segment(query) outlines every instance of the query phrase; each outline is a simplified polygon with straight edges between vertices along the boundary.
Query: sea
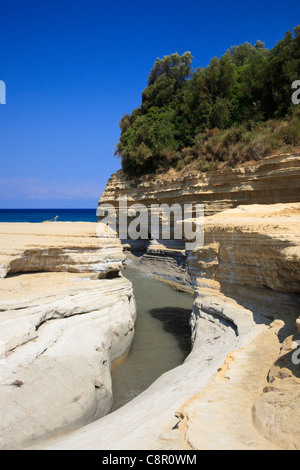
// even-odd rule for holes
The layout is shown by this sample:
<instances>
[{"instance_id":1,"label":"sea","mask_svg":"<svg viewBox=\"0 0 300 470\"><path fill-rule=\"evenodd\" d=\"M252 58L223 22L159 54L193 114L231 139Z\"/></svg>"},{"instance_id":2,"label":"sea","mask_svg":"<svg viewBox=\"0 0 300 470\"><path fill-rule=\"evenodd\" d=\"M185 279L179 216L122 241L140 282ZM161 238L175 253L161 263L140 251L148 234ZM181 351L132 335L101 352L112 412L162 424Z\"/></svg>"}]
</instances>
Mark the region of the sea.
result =
<instances>
[{"instance_id":1,"label":"sea","mask_svg":"<svg viewBox=\"0 0 300 470\"><path fill-rule=\"evenodd\" d=\"M17 223L24 222L35 223L39 223L57 218L56 220L59 222L97 222L96 212L96 208L92 209L0 209L0 222L10 222Z\"/></svg>"}]
</instances>

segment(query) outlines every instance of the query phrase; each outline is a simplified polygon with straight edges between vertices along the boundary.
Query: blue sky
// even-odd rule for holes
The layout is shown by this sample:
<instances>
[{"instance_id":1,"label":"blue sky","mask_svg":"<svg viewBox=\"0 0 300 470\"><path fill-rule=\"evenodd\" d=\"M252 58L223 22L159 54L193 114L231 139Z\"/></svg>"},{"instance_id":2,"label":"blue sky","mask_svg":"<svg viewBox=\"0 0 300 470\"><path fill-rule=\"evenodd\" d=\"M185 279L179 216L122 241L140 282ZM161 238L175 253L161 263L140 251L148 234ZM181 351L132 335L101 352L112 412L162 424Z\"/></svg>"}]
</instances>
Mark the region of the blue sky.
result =
<instances>
[{"instance_id":1,"label":"blue sky","mask_svg":"<svg viewBox=\"0 0 300 470\"><path fill-rule=\"evenodd\" d=\"M156 58L176 52L190 51L194 57L193 66L207 66L211 57L221 55L232 45L261 40L270 48L299 22L299 1L216 1L212 2L166 0L139 1L65 0L1 1L1 22L0 35L1 45L0 78L6 85L6 105L0 105L0 208L95 208L111 174L120 168L120 161L114 155L114 146L119 140L120 130L118 124L122 116L140 105L142 91L147 84L147 77Z\"/></svg>"}]
</instances>

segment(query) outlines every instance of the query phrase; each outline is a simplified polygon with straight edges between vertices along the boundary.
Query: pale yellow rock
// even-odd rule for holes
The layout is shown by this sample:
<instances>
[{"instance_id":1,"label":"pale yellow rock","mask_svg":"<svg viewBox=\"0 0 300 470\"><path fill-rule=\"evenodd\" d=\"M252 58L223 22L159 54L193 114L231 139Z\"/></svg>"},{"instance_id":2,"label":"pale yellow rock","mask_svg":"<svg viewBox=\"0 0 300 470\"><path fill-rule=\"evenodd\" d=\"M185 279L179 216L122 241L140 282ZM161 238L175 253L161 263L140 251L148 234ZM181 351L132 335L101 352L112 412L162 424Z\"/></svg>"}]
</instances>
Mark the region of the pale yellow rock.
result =
<instances>
[{"instance_id":1,"label":"pale yellow rock","mask_svg":"<svg viewBox=\"0 0 300 470\"><path fill-rule=\"evenodd\" d=\"M257 163L226 172L213 172L200 178L162 181L145 180L135 187L130 187L120 173L113 177L100 201L113 202L116 206L118 195L127 194L131 202L151 204L151 202L205 202L207 216L205 223L205 246L188 255L188 267L195 291L195 298L191 321L193 350L183 365L163 375L148 390L116 412L65 436L44 443L40 449L192 449L299 449L299 408L297 371L280 362L284 349L284 345L295 332L295 323L300 311L299 285L299 156L273 157ZM149 247L157 259L167 251L161 243ZM244 205L221 213L221 209L235 207L240 201ZM290 421L287 426L285 415Z\"/></svg>"},{"instance_id":2,"label":"pale yellow rock","mask_svg":"<svg viewBox=\"0 0 300 470\"><path fill-rule=\"evenodd\" d=\"M98 278L105 277L108 272L119 272L125 258L120 247L120 242L116 237L108 238L100 238L97 234L97 223L67 222L57 222L53 223L42 223L38 224L30 223L0 223L0 277L4 277L9 274L44 271L51 272L87 272L98 273Z\"/></svg>"},{"instance_id":3,"label":"pale yellow rock","mask_svg":"<svg viewBox=\"0 0 300 470\"><path fill-rule=\"evenodd\" d=\"M278 291L300 293L300 203L292 204L258 205L242 206L205 218L205 245L192 253L189 260L189 273L193 279L211 279L220 283L226 282L256 286L265 286Z\"/></svg>"},{"instance_id":4,"label":"pale yellow rock","mask_svg":"<svg viewBox=\"0 0 300 470\"><path fill-rule=\"evenodd\" d=\"M202 393L182 407L180 411L185 417L185 439L193 449L204 450L270 450L283 448L275 443L263 437L253 424L252 411L253 403L260 395L268 384L267 377L269 369L277 358L280 351L280 347L275 330L270 329L261 334L245 347L231 353L210 386Z\"/></svg>"},{"instance_id":5,"label":"pale yellow rock","mask_svg":"<svg viewBox=\"0 0 300 470\"><path fill-rule=\"evenodd\" d=\"M300 359L300 335L291 334L291 336L287 336L282 345L280 353L268 373L268 385L254 403L252 412L255 425L262 435L275 442L282 448L294 450L300 450L300 428L299 424L300 410L300 395L299 391L300 383L299 371Z\"/></svg>"},{"instance_id":6,"label":"pale yellow rock","mask_svg":"<svg viewBox=\"0 0 300 470\"><path fill-rule=\"evenodd\" d=\"M196 294L191 319L193 350L183 365L163 375L149 389L120 409L75 431L66 432L64 436L45 436L48 440L33 447L41 449L98 449L102 450L159 449L299 449L299 383L297 366L291 367L291 358L296 352L295 324L300 312L299 289L299 241L300 155L279 155L234 169L177 178L174 174L155 178L144 178L139 183L128 182L120 171L112 177L100 201L111 203L117 208L119 196L127 195L129 203L144 203L148 207L153 203L196 202L204 204L206 210L205 245L188 256L188 267ZM172 251L161 244L152 244L147 252L158 260ZM28 328L33 336L37 330ZM24 332L23 326L18 333Z\"/></svg>"},{"instance_id":7,"label":"pale yellow rock","mask_svg":"<svg viewBox=\"0 0 300 470\"><path fill-rule=\"evenodd\" d=\"M234 307L230 307L229 300L235 298L238 305L245 306L241 290L268 287L275 291L290 292L299 295L288 297L283 293L282 313L275 304L270 311L274 321L270 329L255 338L241 350L237 349L222 382L216 378L210 387L192 401L185 409L185 438L194 449L263 449L267 448L300 449L300 434L299 365L293 364L293 357L297 359L296 354L289 338L290 333L294 335L297 312L300 308L300 204L286 204L241 206L206 218L205 229L205 246L191 253L188 264L197 294L194 306L198 308L195 320L195 329L199 319L207 318L212 321L233 319L239 336L244 337L236 319L241 317L241 312L234 315ZM267 291L262 290L256 297L267 317L259 319L255 314L255 309L251 308L256 323L267 323L268 314L266 302L269 303Z\"/></svg>"},{"instance_id":8,"label":"pale yellow rock","mask_svg":"<svg viewBox=\"0 0 300 470\"><path fill-rule=\"evenodd\" d=\"M129 181L121 171L114 174L109 180L99 203L109 203L118 208L119 197L126 196L128 200L128 205L135 203L142 203L148 206L152 204L195 203L205 204L206 215L210 215L228 209L247 204L268 204L300 202L300 188L299 184L300 170L300 154L296 154L274 155L256 162L250 162L231 169L218 170L205 173L195 172L191 175L182 175L171 170L167 174L154 176L152 175L143 177L137 180Z\"/></svg>"},{"instance_id":9,"label":"pale yellow rock","mask_svg":"<svg viewBox=\"0 0 300 470\"><path fill-rule=\"evenodd\" d=\"M144 392L126 405L115 412L78 430L41 444L36 448L49 450L70 449L129 450L143 449L147 450L216 449L238 448L243 449L277 449L284 448L261 434L251 418L252 408L257 398L264 393L264 388L269 385L267 380L268 372L280 354L280 345L277 334L299 311L300 302L296 296L273 292L265 289L236 286L226 292L226 296L219 293L219 298L214 297L212 291L210 302L208 298L198 299L191 321L195 334L193 351L183 365L164 374ZM215 313L220 312L223 316L218 320L207 307L200 317L198 308L202 305L213 308ZM271 327L272 316L284 318L280 323Z\"/></svg>"},{"instance_id":10,"label":"pale yellow rock","mask_svg":"<svg viewBox=\"0 0 300 470\"><path fill-rule=\"evenodd\" d=\"M100 240L95 234L96 224L54 224L0 224L0 253L6 252L8 260L6 266L16 274L0 280L0 449L19 449L62 432L82 426L110 412L113 402L111 376L110 372L112 363L127 352L133 338L136 312L131 283L121 275L120 270L124 258L120 242L116 239ZM99 279L100 263L102 275L108 275L108 279ZM36 269L37 264L43 272L26 273ZM15 273L16 265L22 274ZM110 279L112 271L115 275Z\"/></svg>"},{"instance_id":11,"label":"pale yellow rock","mask_svg":"<svg viewBox=\"0 0 300 470\"><path fill-rule=\"evenodd\" d=\"M182 174L171 171L163 175L149 175L136 180L129 181L121 171L114 174L108 182L98 204L108 203L114 206L117 212L120 198L126 196L128 205L143 203L150 211L152 205L193 204L203 204L205 209L205 244L199 256L195 255L196 270L200 277L207 277L224 282L233 282L256 286L266 286L276 290L292 292L299 292L300 278L299 252L300 208L300 155L296 153L268 157L259 161L241 165L233 169L225 169L204 173ZM140 265L166 279L172 277L170 270L176 271L176 276L185 287L189 287L186 271L169 242L160 240L156 247L152 241L149 246L144 240L144 250L148 251L139 261ZM135 251L141 251L141 241L128 240L126 247ZM178 252L185 249L184 245L176 247ZM193 261L189 259L190 273ZM171 233L174 231L171 218Z\"/></svg>"}]
</instances>

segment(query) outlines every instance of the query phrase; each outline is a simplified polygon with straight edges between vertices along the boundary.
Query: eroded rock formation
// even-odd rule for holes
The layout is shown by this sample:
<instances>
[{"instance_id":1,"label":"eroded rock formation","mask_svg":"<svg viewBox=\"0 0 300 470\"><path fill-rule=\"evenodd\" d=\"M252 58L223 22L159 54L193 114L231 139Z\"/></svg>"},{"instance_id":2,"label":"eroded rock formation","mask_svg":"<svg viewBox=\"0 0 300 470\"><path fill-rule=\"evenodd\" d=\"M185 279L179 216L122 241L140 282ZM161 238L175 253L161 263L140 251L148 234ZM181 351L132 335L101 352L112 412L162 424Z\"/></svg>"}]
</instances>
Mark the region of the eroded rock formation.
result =
<instances>
[{"instance_id":1,"label":"eroded rock formation","mask_svg":"<svg viewBox=\"0 0 300 470\"><path fill-rule=\"evenodd\" d=\"M125 257L122 252L119 241L115 238L101 238L97 236L95 223L65 222L56 222L54 223L40 224L20 223L9 224L1 223L0 228L0 277L6 277L7 275L28 272L66 272L85 273L90 272L94 274L98 273L98 278L105 278L114 274L118 275Z\"/></svg>"},{"instance_id":2,"label":"eroded rock formation","mask_svg":"<svg viewBox=\"0 0 300 470\"><path fill-rule=\"evenodd\" d=\"M0 224L0 251L2 255L2 273L14 274L0 280L0 347L1 360L0 375L0 449L17 449L84 425L110 412L113 400L110 370L112 362L123 355L130 345L134 334L135 306L131 283L121 276L120 272L124 258L119 239L99 239L96 235L96 224L82 223L57 223L53 224Z\"/></svg>"},{"instance_id":3,"label":"eroded rock formation","mask_svg":"<svg viewBox=\"0 0 300 470\"><path fill-rule=\"evenodd\" d=\"M205 173L196 173L189 175L178 176L174 171L170 171L166 174L128 181L121 170L112 175L100 200L99 205L108 203L115 207L118 215L120 197L126 197L128 207L136 203L145 205L149 210L153 204L166 204L170 206L177 203L182 204L203 204L205 211L206 237L213 238L209 233L209 216L234 208L243 206L241 215L244 219L240 227L235 227L230 240L227 233L225 242L229 245L226 256L239 256L237 252L232 249L236 239L241 238L237 244L240 250L240 256L244 257L248 256L248 262L244 272L240 274L240 279L252 275L254 284L257 285L255 269L254 264L250 269L253 245L249 248L246 232L242 230L243 224L251 224L252 213L247 213L247 207L256 205L258 211L260 205L274 205L274 211L279 210L279 203L296 203L300 201L300 159L299 154L274 155L258 162L241 165L233 169L226 169ZM139 254L144 253L143 257L139 256L138 262L141 267L149 272L153 272L161 279L174 284L179 288L182 284L186 290L191 287L189 278L186 274L185 245L178 240L158 240L153 243L146 240L122 240L124 248ZM272 258L271 252L275 245L262 232L260 240L257 239L259 254L257 251L256 263L266 263L263 257ZM235 282L239 282L239 272L230 271L231 267L229 262L225 262L225 250L222 250L222 268L217 271L224 277L236 276ZM289 271L290 259L285 252L283 256L282 276L284 270ZM218 249L217 245L210 244L207 240L206 245L216 260L216 255L211 252ZM269 276L276 276L274 266L270 263ZM290 211L290 218L286 219L288 223L292 223L293 215ZM213 261L210 269L215 269L216 265ZM282 278L283 290L286 282ZM295 280L297 291L298 276ZM279 264L278 256L274 255L273 259L277 258ZM290 230L290 238L294 232ZM281 246L275 249L285 248ZM268 266L264 264L267 271ZM280 242L284 245L284 240Z\"/></svg>"},{"instance_id":4,"label":"eroded rock formation","mask_svg":"<svg viewBox=\"0 0 300 470\"><path fill-rule=\"evenodd\" d=\"M188 262L189 270L196 293L193 316L194 337L197 342L197 333L204 320L231 326L242 342L247 336L243 320L252 316L255 324L252 328L253 338L241 348L236 348L230 355L223 375L218 374L207 391L192 402L186 409L187 435L192 445L198 448L215 448L260 448L261 435L268 439L270 448L300 449L299 361L295 361L300 337L295 325L300 307L300 264L300 204L275 204L242 206L207 218L205 226L205 245L191 254Z\"/></svg>"},{"instance_id":5,"label":"eroded rock formation","mask_svg":"<svg viewBox=\"0 0 300 470\"><path fill-rule=\"evenodd\" d=\"M300 196L299 178L300 174L300 161L299 154L285 154L272 156L257 162L245 164L235 168L219 170L206 173L195 173L188 175L178 176L175 171L170 171L166 174L148 177L137 180L128 181L120 170L110 178L99 203L109 203L118 208L119 197L126 196L129 204L134 203L144 203L148 208L151 204L196 203L204 204L207 216L242 205L255 204L269 204L299 202Z\"/></svg>"},{"instance_id":6,"label":"eroded rock formation","mask_svg":"<svg viewBox=\"0 0 300 470\"><path fill-rule=\"evenodd\" d=\"M117 411L81 429L45 445L46 449L299 449L299 370L298 359L299 319L299 261L300 231L299 178L300 158L296 155L276 156L231 170L215 172L205 175L195 175L178 179L174 177L130 183L119 173L112 177L100 202L108 202L117 207L119 197L126 194L129 203L146 203L200 202L205 204L206 213L204 246L187 255L187 269L195 295L191 321L193 349L183 365L164 374L149 389ZM165 259L166 253L176 265L176 283L184 285L186 271L177 264L180 248L169 247L160 240L145 247L139 246L139 263L156 274L162 273L163 279L171 281ZM136 250L137 245L125 243L126 248Z\"/></svg>"}]
</instances>

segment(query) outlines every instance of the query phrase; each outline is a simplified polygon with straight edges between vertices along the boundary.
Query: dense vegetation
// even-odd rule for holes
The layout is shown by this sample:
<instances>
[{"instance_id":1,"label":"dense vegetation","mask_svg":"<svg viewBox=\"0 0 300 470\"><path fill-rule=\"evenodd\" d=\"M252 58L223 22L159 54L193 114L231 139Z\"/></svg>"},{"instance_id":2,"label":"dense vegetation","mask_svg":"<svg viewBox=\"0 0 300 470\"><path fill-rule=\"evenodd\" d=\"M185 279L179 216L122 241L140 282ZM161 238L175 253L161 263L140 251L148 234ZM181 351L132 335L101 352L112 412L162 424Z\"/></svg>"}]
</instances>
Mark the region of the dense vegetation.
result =
<instances>
[{"instance_id":1,"label":"dense vegetation","mask_svg":"<svg viewBox=\"0 0 300 470\"><path fill-rule=\"evenodd\" d=\"M130 114L124 115L120 122L121 134L115 154L121 157L123 170L126 174L137 176L172 167L178 170L191 162L197 162L198 168L204 171L215 168L223 162L230 165L249 160L261 158L273 151L288 145L293 146L300 144L300 107L292 103L292 83L300 77L300 26L297 26L282 39L270 51L260 40L254 45L247 43L232 47L220 58L213 58L207 67L192 69L192 56L189 51L180 56L176 53L156 60L148 78L148 85L142 93L142 104Z\"/></svg>"}]
</instances>

